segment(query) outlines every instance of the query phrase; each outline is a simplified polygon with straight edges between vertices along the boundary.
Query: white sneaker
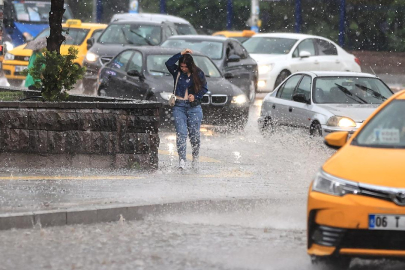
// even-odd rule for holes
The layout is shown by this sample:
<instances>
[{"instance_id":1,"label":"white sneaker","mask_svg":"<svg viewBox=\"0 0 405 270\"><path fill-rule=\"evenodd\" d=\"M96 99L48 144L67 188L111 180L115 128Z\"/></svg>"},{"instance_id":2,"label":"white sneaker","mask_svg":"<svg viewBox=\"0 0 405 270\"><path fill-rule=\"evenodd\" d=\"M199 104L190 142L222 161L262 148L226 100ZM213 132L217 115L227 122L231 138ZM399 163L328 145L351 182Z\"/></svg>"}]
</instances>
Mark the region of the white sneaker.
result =
<instances>
[{"instance_id":1,"label":"white sneaker","mask_svg":"<svg viewBox=\"0 0 405 270\"><path fill-rule=\"evenodd\" d=\"M179 168L180 170L184 170L186 166L185 160L181 159L179 163Z\"/></svg>"}]
</instances>

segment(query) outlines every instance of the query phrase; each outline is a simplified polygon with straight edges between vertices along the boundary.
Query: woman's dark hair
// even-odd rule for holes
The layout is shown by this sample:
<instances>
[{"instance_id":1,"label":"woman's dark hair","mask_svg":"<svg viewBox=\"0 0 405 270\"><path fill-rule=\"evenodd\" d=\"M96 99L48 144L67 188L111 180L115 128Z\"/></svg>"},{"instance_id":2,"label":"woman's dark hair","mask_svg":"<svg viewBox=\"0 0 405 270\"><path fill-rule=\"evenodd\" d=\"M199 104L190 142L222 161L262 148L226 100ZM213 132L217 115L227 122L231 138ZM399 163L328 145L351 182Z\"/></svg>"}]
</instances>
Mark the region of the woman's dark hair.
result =
<instances>
[{"instance_id":1,"label":"woman's dark hair","mask_svg":"<svg viewBox=\"0 0 405 270\"><path fill-rule=\"evenodd\" d=\"M201 89L203 85L206 83L202 81L199 75L200 72L202 72L201 69L196 66L194 62L193 57L189 54L184 54L179 60L179 64L186 64L187 67L191 73L193 80L195 93L198 93Z\"/></svg>"}]
</instances>

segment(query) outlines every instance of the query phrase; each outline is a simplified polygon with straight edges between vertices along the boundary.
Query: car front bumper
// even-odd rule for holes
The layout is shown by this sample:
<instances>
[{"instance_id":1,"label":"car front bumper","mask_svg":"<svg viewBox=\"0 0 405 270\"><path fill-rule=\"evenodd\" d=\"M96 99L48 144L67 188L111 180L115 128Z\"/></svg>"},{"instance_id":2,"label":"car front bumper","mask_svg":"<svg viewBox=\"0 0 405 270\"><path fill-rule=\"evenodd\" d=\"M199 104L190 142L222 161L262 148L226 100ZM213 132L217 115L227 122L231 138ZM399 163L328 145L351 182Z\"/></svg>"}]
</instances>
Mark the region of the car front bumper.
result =
<instances>
[{"instance_id":1,"label":"car front bumper","mask_svg":"<svg viewBox=\"0 0 405 270\"><path fill-rule=\"evenodd\" d=\"M269 73L263 74L259 74L258 79L258 92L270 92L274 90L276 86L275 87L275 82L278 75L276 72L270 71Z\"/></svg>"},{"instance_id":2,"label":"car front bumper","mask_svg":"<svg viewBox=\"0 0 405 270\"><path fill-rule=\"evenodd\" d=\"M369 214L375 214L398 215L405 215L405 208L397 205L392 202L361 195L348 195L341 197L329 195L310 190L308 197L308 204L307 219L308 223L307 232L308 247L307 251L309 255L322 256L336 256L341 255L355 257L405 257L405 231L389 230L377 230L369 229Z\"/></svg>"},{"instance_id":3,"label":"car front bumper","mask_svg":"<svg viewBox=\"0 0 405 270\"><path fill-rule=\"evenodd\" d=\"M7 60L9 61L3 61L3 71L6 78L10 80L25 80L26 76L21 72L23 71L16 71L16 67L22 67L27 68L28 66L28 62L24 61L13 61Z\"/></svg>"},{"instance_id":4,"label":"car front bumper","mask_svg":"<svg viewBox=\"0 0 405 270\"><path fill-rule=\"evenodd\" d=\"M357 126L355 127L347 127L349 128L331 126L324 125L320 125L322 126L322 133L323 137L324 137L331 133L336 132L342 132L340 131L348 132L350 136L354 133L360 128L361 124L357 123Z\"/></svg>"}]
</instances>

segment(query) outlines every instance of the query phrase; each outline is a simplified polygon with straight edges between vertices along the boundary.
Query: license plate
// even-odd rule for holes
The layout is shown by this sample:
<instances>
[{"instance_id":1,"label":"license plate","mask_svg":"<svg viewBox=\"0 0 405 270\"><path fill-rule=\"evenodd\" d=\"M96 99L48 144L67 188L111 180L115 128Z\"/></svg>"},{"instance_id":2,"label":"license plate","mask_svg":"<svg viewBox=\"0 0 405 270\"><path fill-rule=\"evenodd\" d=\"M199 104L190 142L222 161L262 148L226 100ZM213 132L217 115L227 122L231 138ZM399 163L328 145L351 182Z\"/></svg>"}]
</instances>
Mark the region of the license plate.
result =
<instances>
[{"instance_id":1,"label":"license plate","mask_svg":"<svg viewBox=\"0 0 405 270\"><path fill-rule=\"evenodd\" d=\"M398 230L405 231L405 215L388 215L374 214L370 214L369 217L369 229L372 230Z\"/></svg>"},{"instance_id":2,"label":"license plate","mask_svg":"<svg viewBox=\"0 0 405 270\"><path fill-rule=\"evenodd\" d=\"M15 66L15 72L21 72L26 69L27 69L27 66Z\"/></svg>"}]
</instances>

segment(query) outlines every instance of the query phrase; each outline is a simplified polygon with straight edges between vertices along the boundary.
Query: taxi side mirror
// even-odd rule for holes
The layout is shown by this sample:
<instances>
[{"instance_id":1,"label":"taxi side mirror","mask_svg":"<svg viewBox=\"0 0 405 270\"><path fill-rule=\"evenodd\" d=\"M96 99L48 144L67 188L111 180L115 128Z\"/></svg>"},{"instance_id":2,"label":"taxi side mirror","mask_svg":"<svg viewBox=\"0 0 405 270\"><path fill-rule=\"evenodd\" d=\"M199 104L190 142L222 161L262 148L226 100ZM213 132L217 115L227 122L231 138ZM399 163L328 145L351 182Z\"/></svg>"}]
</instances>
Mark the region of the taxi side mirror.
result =
<instances>
[{"instance_id":1,"label":"taxi side mirror","mask_svg":"<svg viewBox=\"0 0 405 270\"><path fill-rule=\"evenodd\" d=\"M329 147L334 149L338 149L345 145L348 139L348 132L344 131L339 131L341 132L335 132L328 134L325 138L325 144Z\"/></svg>"},{"instance_id":2,"label":"taxi side mirror","mask_svg":"<svg viewBox=\"0 0 405 270\"><path fill-rule=\"evenodd\" d=\"M87 39L87 50L88 50L93 46L95 41L94 38L95 37L90 37L92 38Z\"/></svg>"}]
</instances>

